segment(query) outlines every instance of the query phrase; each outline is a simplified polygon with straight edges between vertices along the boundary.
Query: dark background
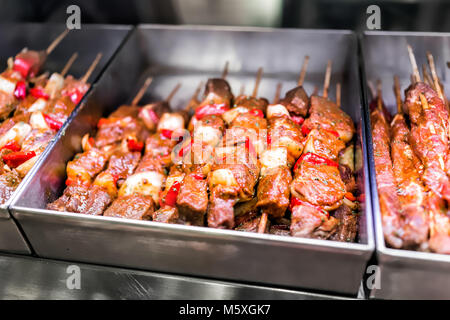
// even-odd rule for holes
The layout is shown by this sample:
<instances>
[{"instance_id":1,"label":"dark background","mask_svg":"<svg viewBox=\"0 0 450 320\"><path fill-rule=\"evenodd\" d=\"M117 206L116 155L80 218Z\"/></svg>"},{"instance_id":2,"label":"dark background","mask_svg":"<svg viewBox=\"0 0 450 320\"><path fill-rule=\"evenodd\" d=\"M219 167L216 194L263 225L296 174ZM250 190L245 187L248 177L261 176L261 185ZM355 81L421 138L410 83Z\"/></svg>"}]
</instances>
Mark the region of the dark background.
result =
<instances>
[{"instance_id":1,"label":"dark background","mask_svg":"<svg viewBox=\"0 0 450 320\"><path fill-rule=\"evenodd\" d=\"M124 24L152 23L171 24L204 24L304 28L328 28L361 30L366 29L366 9L369 5L376 4L381 8L382 30L425 31L450 31L450 1L442 0L399 0L381 1L359 0L127 0L112 0L108 1L88 0L0 0L0 17L2 22L51 22L62 23L67 19L66 8L72 4L79 5L81 9L82 23L101 23Z\"/></svg>"}]
</instances>

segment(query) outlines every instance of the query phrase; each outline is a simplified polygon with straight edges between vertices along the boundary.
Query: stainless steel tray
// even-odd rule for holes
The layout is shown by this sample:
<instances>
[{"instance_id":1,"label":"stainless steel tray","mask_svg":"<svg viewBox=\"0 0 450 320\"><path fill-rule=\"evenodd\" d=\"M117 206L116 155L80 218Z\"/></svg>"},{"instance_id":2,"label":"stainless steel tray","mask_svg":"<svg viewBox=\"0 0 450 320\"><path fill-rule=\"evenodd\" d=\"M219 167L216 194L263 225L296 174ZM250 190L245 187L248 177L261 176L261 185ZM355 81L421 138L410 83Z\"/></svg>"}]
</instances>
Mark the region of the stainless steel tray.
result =
<instances>
[{"instance_id":1,"label":"stainless steel tray","mask_svg":"<svg viewBox=\"0 0 450 320\"><path fill-rule=\"evenodd\" d=\"M198 276L343 293L356 295L367 263L374 249L369 197L363 204L359 243L343 243L320 240L295 238L197 227L89 216L45 210L46 204L60 195L64 186L66 164L78 149L82 135L93 130L98 119L130 99L147 76L152 75L154 80L143 102L164 98L177 82L183 83L181 89L172 101L176 108L184 107L200 81L220 74L226 60L230 61L229 81L236 93L244 82L249 93L253 87L253 80L258 67L263 66L265 72L260 88L260 94L272 100L278 80L282 81L284 92L294 86L304 54L311 55L306 84L307 91L311 93L315 84L321 86L327 59L333 59L332 88L337 81L343 82L343 107L359 125L363 124L357 57L357 38L350 31L326 31L207 27L174 27L145 25L138 27L106 71L88 98L85 106L80 108L53 149L33 172L27 184L12 206L13 214L23 228L33 248L39 256ZM361 191L369 190L368 169L365 160L361 180ZM363 154L365 159L365 145L362 145Z\"/></svg>"},{"instance_id":2,"label":"stainless steel tray","mask_svg":"<svg viewBox=\"0 0 450 320\"><path fill-rule=\"evenodd\" d=\"M51 71L60 71L68 59L76 51L80 55L68 73L78 77L83 75L96 56L98 52L102 52L103 56L90 79L90 83L94 83L103 70L114 53L130 31L131 27L124 26L90 25L83 25L81 30L72 30L63 41L52 53L47 60L43 69ZM25 47L35 50L44 50L54 38L64 30L65 24L47 24L19 23L17 24L0 24L0 68L6 68L6 61L8 57L13 56L19 52ZM8 210L17 191L7 202L0 206L0 251L5 251L19 253L31 253ZM20 183L19 190L24 183ZM44 154L51 148L48 147Z\"/></svg>"},{"instance_id":3,"label":"stainless steel tray","mask_svg":"<svg viewBox=\"0 0 450 320\"><path fill-rule=\"evenodd\" d=\"M370 127L370 119L367 108L366 113L369 160L370 169L374 220L376 235L377 254L381 279L380 288L372 291L372 296L376 298L401 299L450 299L450 256L438 254L394 249L386 247L383 234L374 167L372 137ZM411 71L406 46L407 42L413 47L419 66L426 62L426 51L430 51L434 56L440 79L444 82L447 95L450 93L449 70L446 66L446 62L450 60L450 34L436 33L382 32L366 32L362 39L363 59L366 79L381 79L383 83L383 97L388 108L393 115L396 111L395 100L392 88L394 74L398 74L403 90L409 82ZM369 102L366 98L366 107ZM368 91L365 87L366 96Z\"/></svg>"}]
</instances>

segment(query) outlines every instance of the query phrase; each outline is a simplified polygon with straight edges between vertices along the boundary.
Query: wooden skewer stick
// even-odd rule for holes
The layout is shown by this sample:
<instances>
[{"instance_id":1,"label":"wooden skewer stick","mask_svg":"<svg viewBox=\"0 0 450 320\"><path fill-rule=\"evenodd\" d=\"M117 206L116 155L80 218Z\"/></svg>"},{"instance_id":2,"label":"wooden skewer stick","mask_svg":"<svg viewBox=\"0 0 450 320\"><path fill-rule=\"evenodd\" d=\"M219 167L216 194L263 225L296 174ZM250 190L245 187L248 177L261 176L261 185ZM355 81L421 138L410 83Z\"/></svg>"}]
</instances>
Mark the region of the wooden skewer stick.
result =
<instances>
[{"instance_id":1,"label":"wooden skewer stick","mask_svg":"<svg viewBox=\"0 0 450 320\"><path fill-rule=\"evenodd\" d=\"M168 104L174 96L181 86L181 83L177 83L177 84L169 94L165 100Z\"/></svg>"},{"instance_id":2,"label":"wooden skewer stick","mask_svg":"<svg viewBox=\"0 0 450 320\"><path fill-rule=\"evenodd\" d=\"M443 93L441 89L439 78L438 78L435 66L434 59L431 53L429 52L427 52L427 58L430 68L433 81L435 89L438 95L443 101L445 100L444 97Z\"/></svg>"},{"instance_id":3,"label":"wooden skewer stick","mask_svg":"<svg viewBox=\"0 0 450 320\"><path fill-rule=\"evenodd\" d=\"M380 79L378 79L377 82L377 106L380 112L383 112L382 103L383 105L382 92L382 83Z\"/></svg>"},{"instance_id":4,"label":"wooden skewer stick","mask_svg":"<svg viewBox=\"0 0 450 320\"><path fill-rule=\"evenodd\" d=\"M152 83L153 79L152 77L148 77L145 81L141 88L140 88L138 92L132 101L131 105L135 106L136 105L137 105L144 95L146 91L150 85Z\"/></svg>"},{"instance_id":5,"label":"wooden skewer stick","mask_svg":"<svg viewBox=\"0 0 450 320\"><path fill-rule=\"evenodd\" d=\"M81 81L84 83L86 83L91 75L95 69L99 62L102 57L102 53L98 53L95 59L90 66L85 74L82 78Z\"/></svg>"},{"instance_id":6,"label":"wooden skewer stick","mask_svg":"<svg viewBox=\"0 0 450 320\"><path fill-rule=\"evenodd\" d=\"M222 79L225 79L227 76L228 75L229 61L226 61L223 72L222 73Z\"/></svg>"},{"instance_id":7,"label":"wooden skewer stick","mask_svg":"<svg viewBox=\"0 0 450 320\"><path fill-rule=\"evenodd\" d=\"M336 103L339 108L341 105L341 84L339 81L336 85Z\"/></svg>"},{"instance_id":8,"label":"wooden skewer stick","mask_svg":"<svg viewBox=\"0 0 450 320\"><path fill-rule=\"evenodd\" d=\"M203 81L200 81L200 82L196 89L191 97L191 98L188 104L185 108L185 111L190 111L193 107L195 102L198 101L198 96L200 92L202 87L203 87Z\"/></svg>"},{"instance_id":9,"label":"wooden skewer stick","mask_svg":"<svg viewBox=\"0 0 450 320\"><path fill-rule=\"evenodd\" d=\"M65 38L69 31L69 29L67 29L59 35L47 48L45 52L46 52L47 56L48 55L56 48L61 41Z\"/></svg>"},{"instance_id":10,"label":"wooden skewer stick","mask_svg":"<svg viewBox=\"0 0 450 320\"><path fill-rule=\"evenodd\" d=\"M254 89L252 95L252 97L256 97L258 92L259 87L263 72L263 68L261 66L258 70L256 79Z\"/></svg>"},{"instance_id":11,"label":"wooden skewer stick","mask_svg":"<svg viewBox=\"0 0 450 320\"><path fill-rule=\"evenodd\" d=\"M306 74L308 64L309 60L309 56L307 54L304 58L303 64L302 65L300 74L298 80L297 84L298 86L302 86L303 85Z\"/></svg>"},{"instance_id":12,"label":"wooden skewer stick","mask_svg":"<svg viewBox=\"0 0 450 320\"><path fill-rule=\"evenodd\" d=\"M276 89L273 103L275 104L279 102L281 93L282 84L280 81L277 85Z\"/></svg>"},{"instance_id":13,"label":"wooden skewer stick","mask_svg":"<svg viewBox=\"0 0 450 320\"><path fill-rule=\"evenodd\" d=\"M368 83L368 87L372 97L372 99L375 99L376 97L376 92L375 87L372 81L370 80L368 80L367 85Z\"/></svg>"},{"instance_id":14,"label":"wooden skewer stick","mask_svg":"<svg viewBox=\"0 0 450 320\"><path fill-rule=\"evenodd\" d=\"M409 57L413 72L414 82L420 82L421 80L418 68L415 57L412 47L408 44L407 46Z\"/></svg>"},{"instance_id":15,"label":"wooden skewer stick","mask_svg":"<svg viewBox=\"0 0 450 320\"><path fill-rule=\"evenodd\" d=\"M316 85L314 88L312 95L313 95L317 96L319 92L319 87Z\"/></svg>"},{"instance_id":16,"label":"wooden skewer stick","mask_svg":"<svg viewBox=\"0 0 450 320\"><path fill-rule=\"evenodd\" d=\"M257 233L265 233L266 227L267 227L268 215L267 213L263 213L260 218L260 221L258 227Z\"/></svg>"},{"instance_id":17,"label":"wooden skewer stick","mask_svg":"<svg viewBox=\"0 0 450 320\"><path fill-rule=\"evenodd\" d=\"M403 113L402 102L400 85L398 76L396 74L394 77L394 93L396 98L397 112L398 114L402 114Z\"/></svg>"},{"instance_id":18,"label":"wooden skewer stick","mask_svg":"<svg viewBox=\"0 0 450 320\"><path fill-rule=\"evenodd\" d=\"M78 55L78 54L76 51L70 58L67 62L65 66L63 68L60 74L64 77L67 73L73 64L76 59L77 59Z\"/></svg>"},{"instance_id":19,"label":"wooden skewer stick","mask_svg":"<svg viewBox=\"0 0 450 320\"><path fill-rule=\"evenodd\" d=\"M242 84L240 88L239 96L240 95L244 95L245 91L245 84Z\"/></svg>"},{"instance_id":20,"label":"wooden skewer stick","mask_svg":"<svg viewBox=\"0 0 450 320\"><path fill-rule=\"evenodd\" d=\"M429 85L433 87L434 87L433 82L433 81L430 76L428 72L427 68L425 64L423 64L422 67L422 71L424 79L424 82Z\"/></svg>"},{"instance_id":21,"label":"wooden skewer stick","mask_svg":"<svg viewBox=\"0 0 450 320\"><path fill-rule=\"evenodd\" d=\"M323 93L323 97L326 98L328 97L328 91L330 83L331 74L332 62L333 61L329 60L328 61L326 69L324 84Z\"/></svg>"}]
</instances>

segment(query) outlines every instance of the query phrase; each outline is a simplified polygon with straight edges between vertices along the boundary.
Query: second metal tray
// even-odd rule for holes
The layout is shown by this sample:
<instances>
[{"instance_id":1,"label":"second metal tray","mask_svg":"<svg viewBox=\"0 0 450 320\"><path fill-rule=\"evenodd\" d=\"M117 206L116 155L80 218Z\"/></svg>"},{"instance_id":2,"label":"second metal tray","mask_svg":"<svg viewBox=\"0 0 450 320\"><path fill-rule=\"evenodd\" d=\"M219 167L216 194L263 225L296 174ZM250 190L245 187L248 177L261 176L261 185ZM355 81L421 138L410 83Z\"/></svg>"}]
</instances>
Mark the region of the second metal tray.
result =
<instances>
[{"instance_id":1,"label":"second metal tray","mask_svg":"<svg viewBox=\"0 0 450 320\"><path fill-rule=\"evenodd\" d=\"M368 145L374 221L376 232L376 244L381 284L378 288L372 291L372 296L376 298L395 299L450 299L450 256L438 254L388 248L385 244L381 219L373 157L373 149L368 108L366 108ZM440 79L444 82L448 97L450 85L448 80L450 74L445 64L450 58L450 34L427 33L391 32L367 32L362 39L362 43L365 74L366 80L372 80L381 79L383 84L383 96L386 106L393 115L396 111L393 89L393 76L398 75L403 89L410 83L411 68L407 51L407 42L413 47L419 66L426 62L426 52L430 51L434 56ZM368 98L365 105L368 106Z\"/></svg>"},{"instance_id":2,"label":"second metal tray","mask_svg":"<svg viewBox=\"0 0 450 320\"><path fill-rule=\"evenodd\" d=\"M93 84L132 28L127 26L89 25L84 23L81 30L72 30L48 58L43 69L52 72L59 72L69 58L73 53L78 52L79 56L68 73L78 78L83 75L99 52L103 54L102 58L88 81ZM26 47L32 50L43 50L65 29L65 25L59 24L16 23L12 24L0 24L0 67L5 69L8 57L14 56ZM21 183L10 199L0 206L0 251L19 253L30 253L30 250L14 221L9 214L8 209L14 198L24 183ZM48 153L49 147L44 153Z\"/></svg>"},{"instance_id":3,"label":"second metal tray","mask_svg":"<svg viewBox=\"0 0 450 320\"><path fill-rule=\"evenodd\" d=\"M177 82L182 82L182 87L173 100L173 107L182 109L200 81L220 74L225 61L230 61L229 81L236 93L243 83L250 92L257 68L263 65L265 73L260 88L260 94L272 100L277 82L282 81L284 91L294 86L303 57L307 53L311 56L305 89L311 93L315 85L321 86L327 60L333 59L332 89L338 80L343 84L343 107L352 117L359 128L364 127L358 70L356 36L348 31L274 30L270 29L205 27L140 26L129 39L89 96L86 105L79 110L53 149L35 170L27 185L13 204L12 210L37 254L42 257L79 261L245 282L300 288L356 295L368 261L374 249L370 204L368 196L362 205L358 243L345 243L321 240L286 237L180 225L174 225L50 211L45 209L47 203L60 195L64 186L66 164L80 148L80 139L87 132L92 132L99 118L109 113L123 103L129 101L146 76L152 75L154 80L143 102L159 99L165 96ZM365 131L359 130L358 139L363 161L359 184L361 194L369 189L368 172L364 140Z\"/></svg>"}]
</instances>

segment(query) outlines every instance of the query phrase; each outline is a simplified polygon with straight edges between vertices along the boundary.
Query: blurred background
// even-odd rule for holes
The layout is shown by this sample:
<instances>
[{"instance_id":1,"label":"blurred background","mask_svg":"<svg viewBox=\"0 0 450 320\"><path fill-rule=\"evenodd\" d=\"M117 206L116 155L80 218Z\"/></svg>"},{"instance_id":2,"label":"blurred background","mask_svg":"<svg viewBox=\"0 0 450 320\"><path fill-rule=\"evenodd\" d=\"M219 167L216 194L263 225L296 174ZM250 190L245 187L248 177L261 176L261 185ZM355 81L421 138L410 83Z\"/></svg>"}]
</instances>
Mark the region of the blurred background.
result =
<instances>
[{"instance_id":1,"label":"blurred background","mask_svg":"<svg viewBox=\"0 0 450 320\"><path fill-rule=\"evenodd\" d=\"M450 31L450 1L444 0L390 0L382 1L360 0L111 0L107 1L91 0L0 0L0 17L2 22L63 22L67 19L66 8L73 3L81 7L82 23L101 23L124 24L152 23L169 24L200 24L277 27L288 28L325 28L362 30L366 29L367 6L375 4L381 8L381 29L386 30L432 31Z\"/></svg>"}]
</instances>

